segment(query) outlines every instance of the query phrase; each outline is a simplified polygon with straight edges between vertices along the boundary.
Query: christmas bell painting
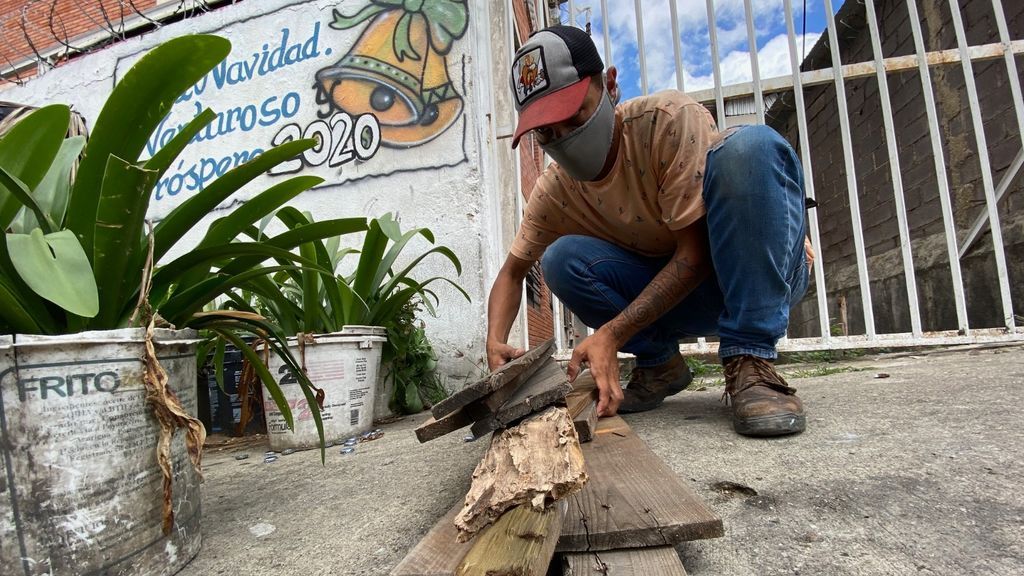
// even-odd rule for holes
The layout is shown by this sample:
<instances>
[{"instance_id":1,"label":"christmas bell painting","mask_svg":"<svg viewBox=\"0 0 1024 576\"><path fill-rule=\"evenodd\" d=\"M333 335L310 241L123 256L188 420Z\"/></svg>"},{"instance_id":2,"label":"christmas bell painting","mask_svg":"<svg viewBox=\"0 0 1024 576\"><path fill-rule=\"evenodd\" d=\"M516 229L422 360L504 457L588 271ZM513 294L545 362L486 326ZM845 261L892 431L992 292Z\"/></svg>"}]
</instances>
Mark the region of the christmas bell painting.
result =
<instances>
[{"instance_id":1,"label":"christmas bell painting","mask_svg":"<svg viewBox=\"0 0 1024 576\"><path fill-rule=\"evenodd\" d=\"M372 0L369 4L349 17L334 9L332 28L346 30L368 23L348 53L333 65L319 70L315 76L319 99L355 117L369 113L374 115L380 124L382 145L398 148L407 148L424 144L441 134L455 122L462 112L463 101L448 75L447 58L455 41L465 34L469 22L465 0Z\"/></svg>"}]
</instances>

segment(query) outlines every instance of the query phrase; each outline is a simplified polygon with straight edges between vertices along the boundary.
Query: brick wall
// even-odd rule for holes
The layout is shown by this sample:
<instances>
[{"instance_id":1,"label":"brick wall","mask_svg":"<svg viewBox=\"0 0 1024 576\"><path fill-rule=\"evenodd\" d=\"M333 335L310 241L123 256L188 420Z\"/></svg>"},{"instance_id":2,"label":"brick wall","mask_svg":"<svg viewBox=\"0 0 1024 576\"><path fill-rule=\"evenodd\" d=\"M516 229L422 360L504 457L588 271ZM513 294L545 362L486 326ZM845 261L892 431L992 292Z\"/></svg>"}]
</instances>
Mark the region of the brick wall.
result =
<instances>
[{"instance_id":1,"label":"brick wall","mask_svg":"<svg viewBox=\"0 0 1024 576\"><path fill-rule=\"evenodd\" d=\"M44 55L51 50L64 48L66 44L87 50L98 49L113 40L111 29L128 36L150 28L153 24L138 16L162 5L179 4L176 0L0 0L0 70L4 74L0 81L0 87L10 81L23 81L35 75L38 71L36 66L30 66L14 74L10 69L25 60L37 58L36 52ZM80 40L97 32L110 33L111 40L92 46L85 46ZM195 10L186 6L173 20L192 14ZM67 56L50 61L59 66ZM136 28L123 26L134 21Z\"/></svg>"},{"instance_id":2,"label":"brick wall","mask_svg":"<svg viewBox=\"0 0 1024 576\"><path fill-rule=\"evenodd\" d=\"M527 326L529 342L532 347L553 337L554 324L551 295L541 276L535 303L527 303ZM543 161L543 152L531 135L526 135L521 140L517 149L521 175L521 190L524 200L528 201L536 181L542 171ZM516 33L520 43L528 37L532 28L525 0L518 0L513 6L517 22ZM540 276L539 268L536 275Z\"/></svg>"},{"instance_id":3,"label":"brick wall","mask_svg":"<svg viewBox=\"0 0 1024 576\"><path fill-rule=\"evenodd\" d=\"M910 320L899 250L899 237L890 164L876 78L870 77L846 82L855 169L877 332L909 332ZM910 233L913 247L925 331L957 328L946 248L931 241L945 232L919 74L916 70L888 76ZM846 177L834 84L805 90L812 166L831 318L837 320L839 300L844 296L849 306L849 333L864 333ZM977 217L985 211L985 197L962 69L959 64L931 68L954 216L960 241ZM1021 147L1005 64L1002 59L974 65L993 179L997 184ZM990 239L987 234L977 241L970 257L962 262L968 281L969 315L972 327L1003 326ZM877 0L876 5L885 57L913 54L914 48L905 0ZM843 63L869 61L873 58L863 5L848 1L841 11L840 37ZM949 8L945 0L925 0L918 3L927 50L951 49L957 46ZM968 42L972 44L999 42L990 0L960 0ZM999 206L1008 245L1008 261L1015 253L1012 221L1024 203L1024 178L1017 177ZM803 304L793 312L790 336L817 336L819 324L813 283ZM775 106L769 122L797 147L797 118L791 107ZM1004 7L1012 39L1024 39L1024 2L1006 2ZM808 57L804 70L831 67L827 45L818 45ZM1018 287L1014 299L1024 303L1024 295ZM1018 70L1024 70L1024 59L1018 58ZM1020 287L1020 274L1010 274ZM980 276L991 280L979 284Z\"/></svg>"}]
</instances>

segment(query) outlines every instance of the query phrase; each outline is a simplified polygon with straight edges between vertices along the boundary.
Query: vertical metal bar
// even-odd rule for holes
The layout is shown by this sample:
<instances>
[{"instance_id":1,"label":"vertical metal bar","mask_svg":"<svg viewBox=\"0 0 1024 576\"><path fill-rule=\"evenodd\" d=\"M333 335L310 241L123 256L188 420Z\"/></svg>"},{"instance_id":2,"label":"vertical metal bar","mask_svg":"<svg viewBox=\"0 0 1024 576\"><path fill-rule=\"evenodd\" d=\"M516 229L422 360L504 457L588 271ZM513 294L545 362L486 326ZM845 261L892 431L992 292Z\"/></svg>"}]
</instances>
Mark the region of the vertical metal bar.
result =
<instances>
[{"instance_id":1,"label":"vertical metal bar","mask_svg":"<svg viewBox=\"0 0 1024 576\"><path fill-rule=\"evenodd\" d=\"M808 197L814 200L815 194L807 122L807 117L800 68L800 59L797 53L795 30L792 13L792 0L784 0L784 8L789 46L790 61L798 124L799 141L805 184L805 191ZM831 332L827 301L827 292L824 275L824 260L818 220L816 210L807 211L809 229L812 245L815 249L817 263L814 268L820 329L822 338L826 344L831 338Z\"/></svg>"},{"instance_id":2,"label":"vertical metal bar","mask_svg":"<svg viewBox=\"0 0 1024 576\"><path fill-rule=\"evenodd\" d=\"M995 196L987 143L977 90L963 24L957 0L949 0L964 74L969 104L978 150L978 160L980 165L996 265L1005 324L1008 329L1013 329L1015 325L1007 267L997 202Z\"/></svg>"},{"instance_id":3,"label":"vertical metal bar","mask_svg":"<svg viewBox=\"0 0 1024 576\"><path fill-rule=\"evenodd\" d=\"M958 320L958 328L965 335L969 332L969 327L961 268L957 252L957 244L944 153L942 145L934 95L918 11L915 0L907 0L909 20L914 40L919 72L929 125L929 130L943 220L954 295L954 299Z\"/></svg>"},{"instance_id":4,"label":"vertical metal bar","mask_svg":"<svg viewBox=\"0 0 1024 576\"><path fill-rule=\"evenodd\" d=\"M899 155L886 72L874 4L875 0L866 0L867 19L873 52L884 126L896 211L912 332L915 337L922 335L921 317L918 299L916 277L913 262L902 180Z\"/></svg>"},{"instance_id":5,"label":"vertical metal bar","mask_svg":"<svg viewBox=\"0 0 1024 576\"><path fill-rule=\"evenodd\" d=\"M755 106L757 114L758 124L764 124L765 120L764 101L759 70L758 53L756 35L753 20L753 14L751 0L744 0L744 7L748 40L749 51L754 91Z\"/></svg>"},{"instance_id":6,"label":"vertical metal bar","mask_svg":"<svg viewBox=\"0 0 1024 576\"><path fill-rule=\"evenodd\" d=\"M538 30L544 28L545 17L546 9L545 11L546 0L536 0L534 3L536 20L534 30Z\"/></svg>"},{"instance_id":7,"label":"vertical metal bar","mask_svg":"<svg viewBox=\"0 0 1024 576\"><path fill-rule=\"evenodd\" d=\"M648 95L648 82L644 42L644 33L642 11L642 0L634 0L636 25L637 29L637 48L641 77L641 90L643 95Z\"/></svg>"},{"instance_id":8,"label":"vertical metal bar","mask_svg":"<svg viewBox=\"0 0 1024 576\"><path fill-rule=\"evenodd\" d=\"M1014 56L1010 48L1011 39L1008 29L1006 19L1001 0L992 0L1000 41L1004 49L1004 55L1011 92L1014 103L1019 136L1024 140L1024 98L1022 94L1020 79L1018 74Z\"/></svg>"},{"instance_id":9,"label":"vertical metal bar","mask_svg":"<svg viewBox=\"0 0 1024 576\"><path fill-rule=\"evenodd\" d=\"M568 0L568 6L567 4L568 12L568 25L576 28L575 16L576 12L575 11L575 4L574 0Z\"/></svg>"},{"instance_id":10,"label":"vertical metal bar","mask_svg":"<svg viewBox=\"0 0 1024 576\"><path fill-rule=\"evenodd\" d=\"M714 0L706 0L706 4L708 17L708 25L714 83L715 98L716 104L718 129L723 131L726 127L726 115L722 90L722 84L717 37L716 12L714 4Z\"/></svg>"},{"instance_id":11,"label":"vertical metal bar","mask_svg":"<svg viewBox=\"0 0 1024 576\"><path fill-rule=\"evenodd\" d=\"M604 44L605 64L606 68L612 65L612 61L611 42L609 36L608 9L607 0L601 0L601 15L604 40Z\"/></svg>"},{"instance_id":12,"label":"vertical metal bar","mask_svg":"<svg viewBox=\"0 0 1024 576\"><path fill-rule=\"evenodd\" d=\"M562 308L560 301L554 293L549 292L552 305L552 311L553 333L555 340L556 350L560 351L565 349L564 329L563 325Z\"/></svg>"},{"instance_id":13,"label":"vertical metal bar","mask_svg":"<svg viewBox=\"0 0 1024 576\"><path fill-rule=\"evenodd\" d=\"M671 28L672 34L674 52L676 76L676 86L679 91L684 91L684 79L683 74L684 70L682 60L680 30L678 16L678 8L675 0L668 0L670 9Z\"/></svg>"},{"instance_id":14,"label":"vertical metal bar","mask_svg":"<svg viewBox=\"0 0 1024 576\"><path fill-rule=\"evenodd\" d=\"M836 93L848 189L850 209L864 318L866 334L869 339L875 338L875 330L870 282L868 274L861 218L859 206L859 199L853 155L847 102L833 8L831 0L825 0L828 31Z\"/></svg>"},{"instance_id":15,"label":"vertical metal bar","mask_svg":"<svg viewBox=\"0 0 1024 576\"><path fill-rule=\"evenodd\" d=\"M1019 136L1024 143L1024 100L1022 100L1021 86L1014 57L1010 47L1010 38L1002 5L1001 0L992 0L1000 41L1004 49L1004 55L1011 92L1014 103ZM1000 201L1010 183L1020 169L1024 148L1013 161L1011 166L1004 174L996 189L996 203ZM959 254L961 258L965 255L984 228L987 223L987 214L983 213L975 221L968 235L959 249Z\"/></svg>"}]
</instances>

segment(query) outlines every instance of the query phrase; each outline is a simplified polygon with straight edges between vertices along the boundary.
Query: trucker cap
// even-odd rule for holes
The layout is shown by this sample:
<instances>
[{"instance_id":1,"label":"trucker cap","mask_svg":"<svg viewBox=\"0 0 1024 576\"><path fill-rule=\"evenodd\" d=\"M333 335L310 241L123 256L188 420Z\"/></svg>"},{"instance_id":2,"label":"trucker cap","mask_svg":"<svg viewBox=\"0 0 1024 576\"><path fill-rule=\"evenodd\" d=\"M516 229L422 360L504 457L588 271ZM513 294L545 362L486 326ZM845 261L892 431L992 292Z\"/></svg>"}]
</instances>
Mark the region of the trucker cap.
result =
<instances>
[{"instance_id":1,"label":"trucker cap","mask_svg":"<svg viewBox=\"0 0 1024 576\"><path fill-rule=\"evenodd\" d=\"M564 121L576 114L584 100L588 89L590 76L603 72L604 65L590 36L579 28L557 25L535 32L517 52L514 59L510 78L519 120L513 138L513 149L517 146L521 136L528 131L540 126Z\"/></svg>"}]
</instances>

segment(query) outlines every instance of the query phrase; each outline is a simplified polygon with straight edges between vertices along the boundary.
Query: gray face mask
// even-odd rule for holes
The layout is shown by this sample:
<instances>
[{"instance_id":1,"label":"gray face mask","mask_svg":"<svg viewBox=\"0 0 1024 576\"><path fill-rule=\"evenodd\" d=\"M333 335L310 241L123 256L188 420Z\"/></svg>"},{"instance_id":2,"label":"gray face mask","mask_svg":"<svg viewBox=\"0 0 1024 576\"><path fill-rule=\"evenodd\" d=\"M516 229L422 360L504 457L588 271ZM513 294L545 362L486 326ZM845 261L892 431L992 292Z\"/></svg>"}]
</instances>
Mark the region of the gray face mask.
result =
<instances>
[{"instance_id":1,"label":"gray face mask","mask_svg":"<svg viewBox=\"0 0 1024 576\"><path fill-rule=\"evenodd\" d=\"M608 94L605 89L598 108L586 123L561 138L540 146L572 178L582 181L591 181L597 178L605 163L612 145L615 123L615 115L614 108Z\"/></svg>"}]
</instances>

